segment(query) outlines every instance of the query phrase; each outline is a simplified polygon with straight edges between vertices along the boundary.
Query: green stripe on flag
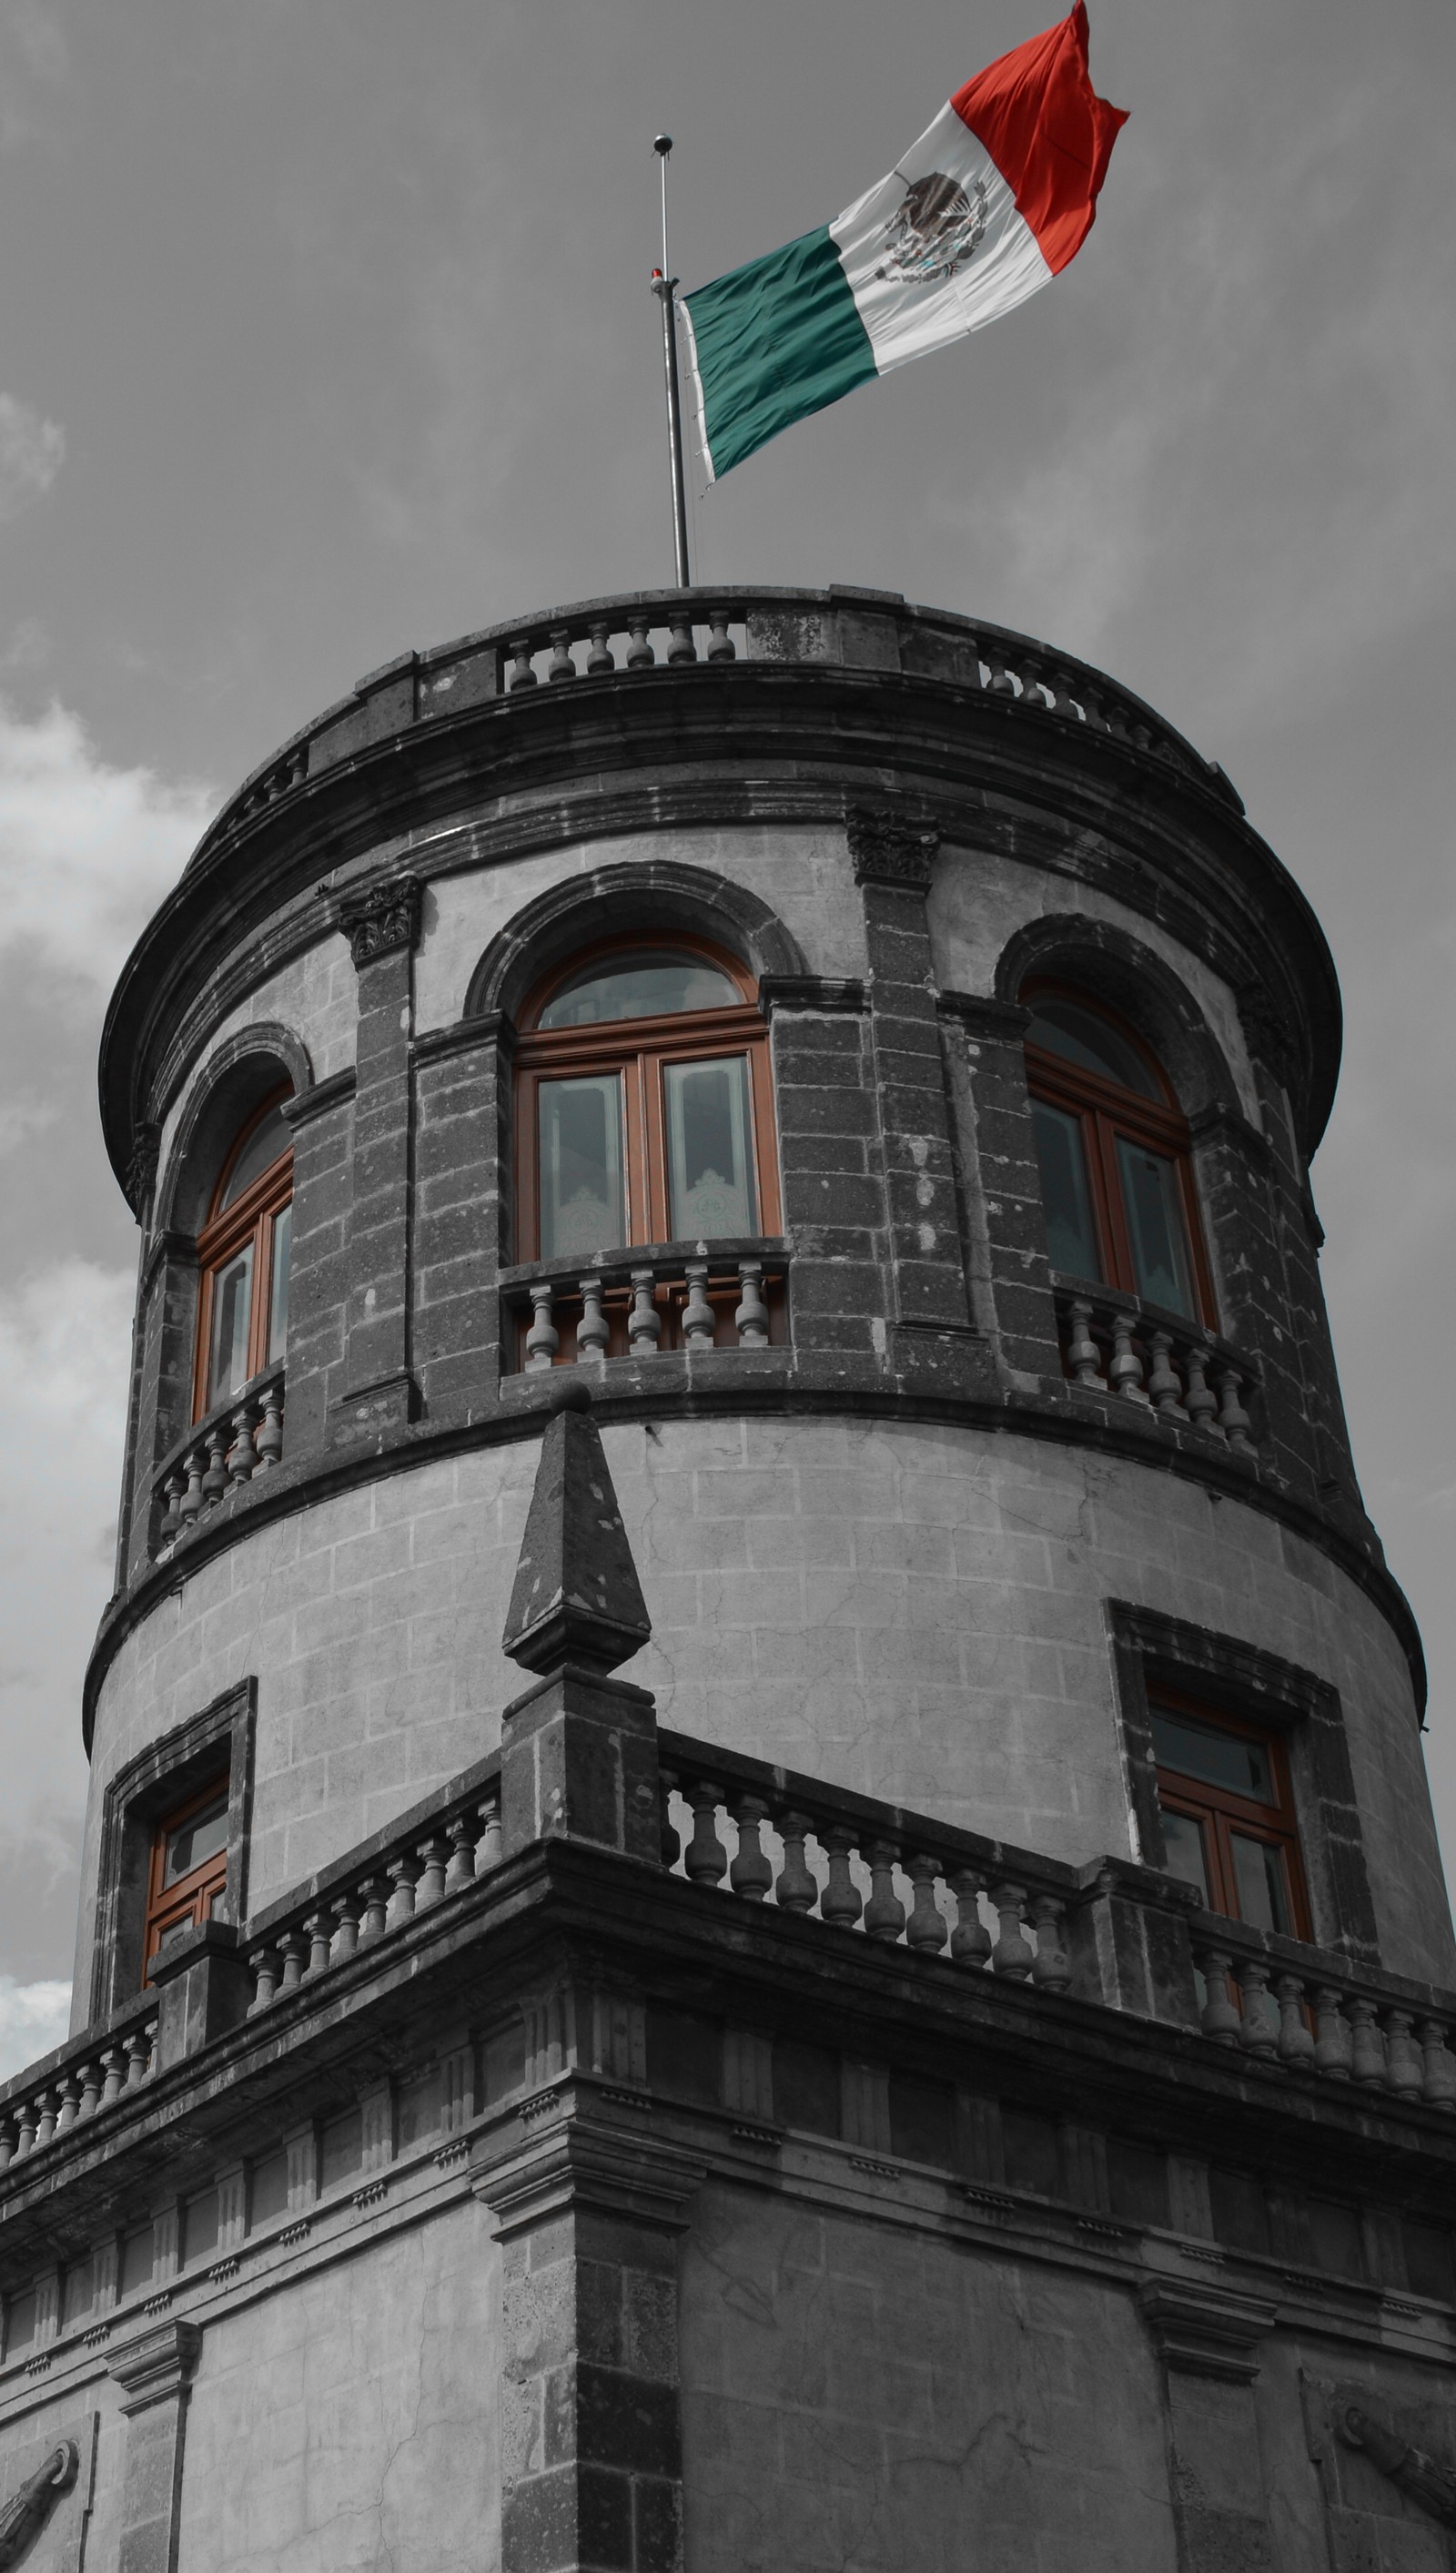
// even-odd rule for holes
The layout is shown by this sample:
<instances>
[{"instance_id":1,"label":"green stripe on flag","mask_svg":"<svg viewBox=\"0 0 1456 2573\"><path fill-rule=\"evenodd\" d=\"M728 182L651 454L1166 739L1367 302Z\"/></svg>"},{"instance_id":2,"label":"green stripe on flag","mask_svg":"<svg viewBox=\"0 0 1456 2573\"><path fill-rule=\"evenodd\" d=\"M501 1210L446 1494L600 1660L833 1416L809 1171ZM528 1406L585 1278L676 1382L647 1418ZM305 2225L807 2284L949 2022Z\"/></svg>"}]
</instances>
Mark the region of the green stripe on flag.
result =
<instances>
[{"instance_id":1,"label":"green stripe on flag","mask_svg":"<svg viewBox=\"0 0 1456 2573\"><path fill-rule=\"evenodd\" d=\"M794 422L825 408L877 373L872 347L827 226L703 287L684 299L692 326L706 441L715 477L724 473Z\"/></svg>"}]
</instances>

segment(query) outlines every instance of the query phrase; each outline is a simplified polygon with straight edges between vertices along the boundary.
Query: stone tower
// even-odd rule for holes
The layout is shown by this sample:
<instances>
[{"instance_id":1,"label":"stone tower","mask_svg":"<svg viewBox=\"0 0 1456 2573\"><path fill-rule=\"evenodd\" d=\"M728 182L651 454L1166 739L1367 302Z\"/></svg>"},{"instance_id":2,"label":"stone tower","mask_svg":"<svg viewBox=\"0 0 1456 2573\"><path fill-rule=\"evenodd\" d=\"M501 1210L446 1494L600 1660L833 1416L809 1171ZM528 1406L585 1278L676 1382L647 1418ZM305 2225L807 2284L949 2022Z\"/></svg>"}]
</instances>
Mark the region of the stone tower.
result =
<instances>
[{"instance_id":1,"label":"stone tower","mask_svg":"<svg viewBox=\"0 0 1456 2573\"><path fill-rule=\"evenodd\" d=\"M1334 1094L1340 1000L1320 930L1221 771L1107 677L1029 639L879 593L723 590L609 598L400 658L301 732L226 805L124 971L102 1045L104 1130L143 1234L117 1581L89 1670L83 1720L93 1770L71 2041L0 2092L0 2488L37 2572L728 2573L771 2563L1133 2573L1439 2566L1455 2519L1456 1961L1420 1752L1421 1646L1358 1495L1321 1296L1308 1169Z\"/></svg>"}]
</instances>

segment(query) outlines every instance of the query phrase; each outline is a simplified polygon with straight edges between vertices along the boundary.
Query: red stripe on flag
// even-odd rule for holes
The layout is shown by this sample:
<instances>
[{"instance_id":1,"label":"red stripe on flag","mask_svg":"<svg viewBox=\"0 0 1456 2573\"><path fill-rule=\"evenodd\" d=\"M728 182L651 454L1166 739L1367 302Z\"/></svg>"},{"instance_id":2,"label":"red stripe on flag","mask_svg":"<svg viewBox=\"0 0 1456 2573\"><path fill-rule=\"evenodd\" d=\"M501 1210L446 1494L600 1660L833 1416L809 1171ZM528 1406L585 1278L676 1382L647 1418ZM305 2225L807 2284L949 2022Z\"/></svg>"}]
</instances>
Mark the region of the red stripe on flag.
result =
<instances>
[{"instance_id":1,"label":"red stripe on flag","mask_svg":"<svg viewBox=\"0 0 1456 2573\"><path fill-rule=\"evenodd\" d=\"M1089 27L1085 0L1079 0L1067 20L998 60L968 83L950 104L985 147L1013 191L1019 211L1033 231L1050 269L1057 273L1072 260L1091 228L1113 144L1127 114L1100 99L1092 88L1089 63Z\"/></svg>"}]
</instances>

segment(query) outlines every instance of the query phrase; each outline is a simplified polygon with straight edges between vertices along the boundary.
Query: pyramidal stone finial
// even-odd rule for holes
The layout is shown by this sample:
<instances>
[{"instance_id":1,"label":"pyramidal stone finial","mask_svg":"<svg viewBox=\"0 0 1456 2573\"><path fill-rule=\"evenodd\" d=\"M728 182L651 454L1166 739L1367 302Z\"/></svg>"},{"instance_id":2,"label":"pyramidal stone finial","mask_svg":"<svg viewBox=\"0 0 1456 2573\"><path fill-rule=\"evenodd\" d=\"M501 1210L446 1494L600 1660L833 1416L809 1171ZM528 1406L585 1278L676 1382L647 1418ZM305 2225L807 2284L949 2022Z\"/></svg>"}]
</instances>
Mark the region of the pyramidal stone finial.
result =
<instances>
[{"instance_id":1,"label":"pyramidal stone finial","mask_svg":"<svg viewBox=\"0 0 1456 2573\"><path fill-rule=\"evenodd\" d=\"M633 1656L650 1637L651 1625L596 1424L590 1413L590 1390L575 1372L554 1387L502 1641L505 1654L535 1674L551 1675L572 1660L604 1674Z\"/></svg>"}]
</instances>

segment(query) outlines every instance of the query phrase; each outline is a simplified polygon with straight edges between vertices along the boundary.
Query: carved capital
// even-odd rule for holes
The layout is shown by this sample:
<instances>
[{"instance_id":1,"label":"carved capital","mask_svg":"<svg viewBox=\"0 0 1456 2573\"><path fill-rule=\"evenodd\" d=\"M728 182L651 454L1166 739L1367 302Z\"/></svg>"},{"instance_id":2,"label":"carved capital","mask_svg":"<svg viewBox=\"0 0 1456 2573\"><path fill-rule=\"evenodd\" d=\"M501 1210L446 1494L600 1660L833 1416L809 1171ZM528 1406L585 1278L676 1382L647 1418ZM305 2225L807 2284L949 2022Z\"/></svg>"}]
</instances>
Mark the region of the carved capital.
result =
<instances>
[{"instance_id":1,"label":"carved capital","mask_svg":"<svg viewBox=\"0 0 1456 2573\"><path fill-rule=\"evenodd\" d=\"M133 1146L126 1173L126 1196L139 1223L143 1221L156 1184L161 1135L158 1125L143 1121L134 1127Z\"/></svg>"},{"instance_id":2,"label":"carved capital","mask_svg":"<svg viewBox=\"0 0 1456 2573\"><path fill-rule=\"evenodd\" d=\"M350 942L352 958L357 971L388 952L412 949L418 937L422 891L422 880L412 875L402 875L341 895L338 923Z\"/></svg>"},{"instance_id":3,"label":"carved capital","mask_svg":"<svg viewBox=\"0 0 1456 2573\"><path fill-rule=\"evenodd\" d=\"M195 2371L202 2337L198 2327L183 2321L165 2321L108 2351L107 2370L121 2387L120 2410L128 2416L178 2396Z\"/></svg>"},{"instance_id":4,"label":"carved capital","mask_svg":"<svg viewBox=\"0 0 1456 2573\"><path fill-rule=\"evenodd\" d=\"M1252 2298L1169 2278L1147 2283L1141 2294L1142 2309L1158 2353L1169 2370L1248 2383L1259 2373L1259 2344L1276 2322L1276 2306Z\"/></svg>"},{"instance_id":5,"label":"carved capital","mask_svg":"<svg viewBox=\"0 0 1456 2573\"><path fill-rule=\"evenodd\" d=\"M1286 1090L1295 1091L1299 1088L1300 1056L1296 1033L1262 982L1251 981L1239 987L1238 997L1240 1017L1250 1054L1263 1062Z\"/></svg>"},{"instance_id":6,"label":"carved capital","mask_svg":"<svg viewBox=\"0 0 1456 2573\"><path fill-rule=\"evenodd\" d=\"M471 2176L472 2191L492 2209L497 2237L506 2240L577 2209L587 2209L673 2233L686 2228L690 2203L706 2175L706 2165L678 2148L648 2135L571 2115L572 2092L565 2086L558 2097L563 2114L532 2136L529 2142L496 2162L477 2165Z\"/></svg>"},{"instance_id":7,"label":"carved capital","mask_svg":"<svg viewBox=\"0 0 1456 2573\"><path fill-rule=\"evenodd\" d=\"M903 890L927 890L941 835L938 829L920 827L894 808L854 808L846 817L846 834L857 884L873 883Z\"/></svg>"}]
</instances>

